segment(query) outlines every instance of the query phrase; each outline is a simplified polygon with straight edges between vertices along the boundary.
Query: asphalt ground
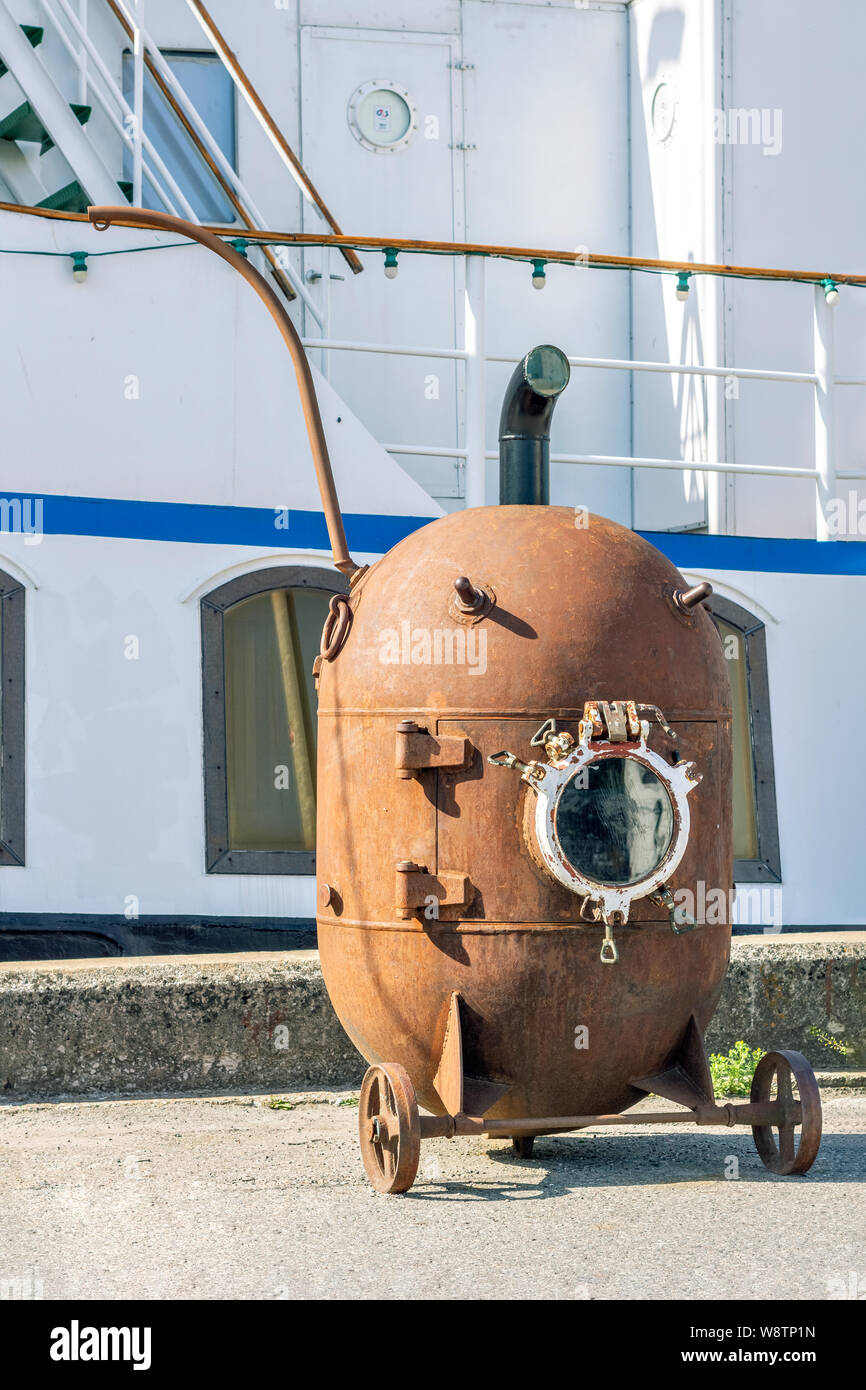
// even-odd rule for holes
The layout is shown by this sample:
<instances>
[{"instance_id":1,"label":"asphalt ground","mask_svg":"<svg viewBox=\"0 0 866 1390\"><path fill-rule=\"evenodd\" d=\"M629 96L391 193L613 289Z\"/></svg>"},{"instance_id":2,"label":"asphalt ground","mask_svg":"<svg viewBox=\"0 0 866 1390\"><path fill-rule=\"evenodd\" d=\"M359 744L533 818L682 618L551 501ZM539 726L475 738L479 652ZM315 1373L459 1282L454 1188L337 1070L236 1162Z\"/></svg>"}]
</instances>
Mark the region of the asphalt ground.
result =
<instances>
[{"instance_id":1,"label":"asphalt ground","mask_svg":"<svg viewBox=\"0 0 866 1390\"><path fill-rule=\"evenodd\" d=\"M778 1178L763 1168L748 1130L622 1127L538 1140L531 1162L513 1157L510 1143L482 1138L424 1141L417 1184L407 1196L378 1196L367 1184L358 1153L356 1108L350 1093L310 1093L290 1097L291 1109L271 1109L267 1097L147 1099L0 1107L0 1296L57 1299L347 1299L766 1300L866 1298L866 1095L826 1095L823 1145L813 1169L803 1177Z\"/></svg>"}]
</instances>

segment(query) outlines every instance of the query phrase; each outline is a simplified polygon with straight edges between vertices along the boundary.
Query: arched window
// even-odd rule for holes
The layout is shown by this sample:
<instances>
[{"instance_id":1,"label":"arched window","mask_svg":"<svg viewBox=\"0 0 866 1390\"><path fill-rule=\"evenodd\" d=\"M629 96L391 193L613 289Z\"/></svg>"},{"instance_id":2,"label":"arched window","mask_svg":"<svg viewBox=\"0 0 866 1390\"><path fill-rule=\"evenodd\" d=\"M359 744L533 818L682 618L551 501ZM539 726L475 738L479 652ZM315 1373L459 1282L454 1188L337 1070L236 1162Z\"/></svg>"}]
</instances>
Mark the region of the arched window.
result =
<instances>
[{"instance_id":1,"label":"arched window","mask_svg":"<svg viewBox=\"0 0 866 1390\"><path fill-rule=\"evenodd\" d=\"M0 866L22 866L25 861L25 833L24 816L25 794L25 707L24 642L25 591L23 585L0 569Z\"/></svg>"},{"instance_id":2,"label":"arched window","mask_svg":"<svg viewBox=\"0 0 866 1390\"><path fill-rule=\"evenodd\" d=\"M734 877L737 882L779 883L781 875L765 631L765 624L743 607L714 593L709 603L721 637L731 682L733 713L733 799Z\"/></svg>"},{"instance_id":3,"label":"arched window","mask_svg":"<svg viewBox=\"0 0 866 1390\"><path fill-rule=\"evenodd\" d=\"M219 587L201 600L206 844L206 871L220 873L315 873L316 708L312 669L330 599L335 592L347 592L348 584L339 574L310 567L284 566L248 574Z\"/></svg>"}]
</instances>

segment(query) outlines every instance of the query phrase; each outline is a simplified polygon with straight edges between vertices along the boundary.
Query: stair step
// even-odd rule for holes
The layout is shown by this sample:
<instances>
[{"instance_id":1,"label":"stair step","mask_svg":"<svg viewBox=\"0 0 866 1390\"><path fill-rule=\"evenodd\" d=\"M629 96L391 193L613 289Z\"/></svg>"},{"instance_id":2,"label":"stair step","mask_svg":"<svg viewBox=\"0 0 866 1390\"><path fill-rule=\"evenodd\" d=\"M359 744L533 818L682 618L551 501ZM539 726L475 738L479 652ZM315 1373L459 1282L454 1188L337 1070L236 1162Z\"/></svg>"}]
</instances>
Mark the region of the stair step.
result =
<instances>
[{"instance_id":1,"label":"stair step","mask_svg":"<svg viewBox=\"0 0 866 1390\"><path fill-rule=\"evenodd\" d=\"M90 204L90 200L78 181L73 181L36 205L51 210L85 213ZM125 181L119 181L117 185L129 202L131 200L133 184Z\"/></svg>"},{"instance_id":2,"label":"stair step","mask_svg":"<svg viewBox=\"0 0 866 1390\"><path fill-rule=\"evenodd\" d=\"M37 26L23 24L19 26L33 48L38 47L42 42L44 35L44 28ZM0 57L0 78L8 72L8 67Z\"/></svg>"},{"instance_id":3,"label":"stair step","mask_svg":"<svg viewBox=\"0 0 866 1390\"><path fill-rule=\"evenodd\" d=\"M53 139L29 101L24 101L0 122L0 139L12 141L35 142L40 143L40 154L44 154L55 145ZM93 110L90 106L71 103L70 108L82 125L86 124Z\"/></svg>"},{"instance_id":4,"label":"stair step","mask_svg":"<svg viewBox=\"0 0 866 1390\"><path fill-rule=\"evenodd\" d=\"M70 103L70 108L75 115L82 126L87 124L92 113L92 107L88 105L82 105L75 103ZM40 155L44 155L54 146L54 142L50 135L46 134L45 138L42 140L40 148Z\"/></svg>"},{"instance_id":5,"label":"stair step","mask_svg":"<svg viewBox=\"0 0 866 1390\"><path fill-rule=\"evenodd\" d=\"M27 142L43 141L47 133L42 123L29 102L25 101L15 109L0 122L0 139L15 141L21 140Z\"/></svg>"},{"instance_id":6,"label":"stair step","mask_svg":"<svg viewBox=\"0 0 866 1390\"><path fill-rule=\"evenodd\" d=\"M52 210L72 212L85 212L90 201L77 180L70 183L37 204L37 206Z\"/></svg>"}]
</instances>

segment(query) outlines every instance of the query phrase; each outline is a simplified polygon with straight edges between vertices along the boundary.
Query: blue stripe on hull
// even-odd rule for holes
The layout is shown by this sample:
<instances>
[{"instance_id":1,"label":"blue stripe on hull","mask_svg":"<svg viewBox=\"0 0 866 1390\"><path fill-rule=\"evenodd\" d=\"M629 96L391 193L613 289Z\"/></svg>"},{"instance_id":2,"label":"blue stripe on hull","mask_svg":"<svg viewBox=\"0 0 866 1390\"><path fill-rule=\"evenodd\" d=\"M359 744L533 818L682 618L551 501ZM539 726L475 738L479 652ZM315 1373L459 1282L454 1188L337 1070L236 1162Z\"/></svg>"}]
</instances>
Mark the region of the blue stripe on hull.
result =
<instances>
[{"instance_id":1,"label":"blue stripe on hull","mask_svg":"<svg viewBox=\"0 0 866 1390\"><path fill-rule=\"evenodd\" d=\"M324 517L319 511L289 510L287 527L276 527L276 509L67 496L63 495L5 493L0 502L21 503L31 524L36 517L34 503L42 501L42 529L45 534L247 546L259 548L329 549ZM722 570L837 575L866 575L866 542L819 542L811 540L720 536L691 533L638 532L683 569L695 571ZM347 513L344 518L349 547L358 552L381 553L433 519L415 516Z\"/></svg>"},{"instance_id":2,"label":"blue stripe on hull","mask_svg":"<svg viewBox=\"0 0 866 1390\"><path fill-rule=\"evenodd\" d=\"M276 548L329 549L324 513L289 509L287 526L282 512L282 525L277 526L277 509L66 496L62 495L4 493L1 500L14 504L17 499L25 506L24 515L32 522L36 515L34 504L42 501L42 529L45 535L66 535ZM434 518L396 515L346 513L344 519L349 546L361 552L383 553L399 541Z\"/></svg>"},{"instance_id":3,"label":"blue stripe on hull","mask_svg":"<svg viewBox=\"0 0 866 1390\"><path fill-rule=\"evenodd\" d=\"M663 532L638 532L665 554L681 570L723 570L836 575L866 575L866 542L852 541L835 541L821 542L803 539L763 538Z\"/></svg>"}]
</instances>

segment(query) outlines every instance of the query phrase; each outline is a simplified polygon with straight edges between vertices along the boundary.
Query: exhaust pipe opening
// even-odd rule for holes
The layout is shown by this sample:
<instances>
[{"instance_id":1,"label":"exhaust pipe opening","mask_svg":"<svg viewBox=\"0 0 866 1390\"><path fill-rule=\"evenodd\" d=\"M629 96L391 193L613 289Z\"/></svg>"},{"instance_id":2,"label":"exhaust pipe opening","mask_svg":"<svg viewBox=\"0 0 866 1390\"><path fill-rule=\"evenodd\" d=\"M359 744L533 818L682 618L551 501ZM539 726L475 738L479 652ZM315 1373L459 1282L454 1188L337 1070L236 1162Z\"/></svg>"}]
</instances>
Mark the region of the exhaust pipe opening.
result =
<instances>
[{"instance_id":1,"label":"exhaust pipe opening","mask_svg":"<svg viewBox=\"0 0 866 1390\"><path fill-rule=\"evenodd\" d=\"M499 501L505 505L524 504L547 505L549 501L549 442L551 421L556 401L569 382L570 368L565 354L554 345L541 345L530 350L514 370L506 389L500 417L499 436L500 478Z\"/></svg>"}]
</instances>

